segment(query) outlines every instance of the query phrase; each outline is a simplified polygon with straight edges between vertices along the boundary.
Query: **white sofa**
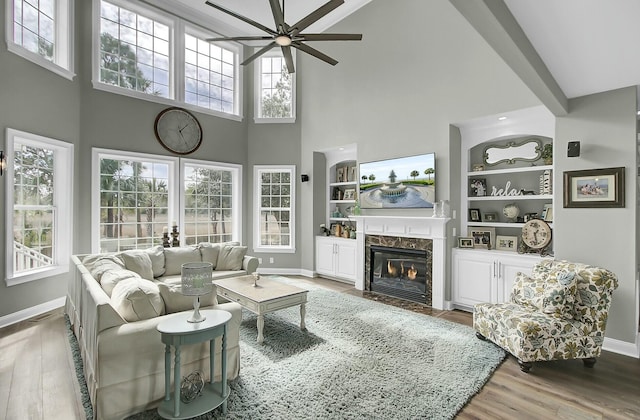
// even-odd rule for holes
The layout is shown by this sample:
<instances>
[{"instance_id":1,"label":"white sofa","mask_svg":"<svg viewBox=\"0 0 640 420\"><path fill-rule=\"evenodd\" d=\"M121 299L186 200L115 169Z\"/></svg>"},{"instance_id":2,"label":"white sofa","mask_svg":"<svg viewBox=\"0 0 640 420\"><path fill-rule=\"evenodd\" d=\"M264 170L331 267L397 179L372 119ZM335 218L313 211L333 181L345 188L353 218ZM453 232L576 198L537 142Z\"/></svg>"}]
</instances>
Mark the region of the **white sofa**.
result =
<instances>
[{"instance_id":1,"label":"white sofa","mask_svg":"<svg viewBox=\"0 0 640 420\"><path fill-rule=\"evenodd\" d=\"M121 419L129 415L157 406L164 396L164 356L165 350L156 327L162 321L181 311L193 311L193 298L179 294L181 264L186 262L207 261L214 265L213 279L243 275L257 271L258 258L246 256L246 248L236 243L214 244L207 243L194 246L171 248L155 247L147 249L108 254L72 255L72 262L75 267L74 274L70 280L65 308L80 346L86 380L96 419ZM228 379L237 378L240 369L239 330L242 316L240 304L234 303L218 303L214 287L213 293L201 297L201 309L221 309L232 313L232 318L228 325L227 370ZM184 347L181 352L181 366L184 374L199 370L208 376L209 357L208 342ZM215 381L220 379L220 363L221 339L216 341Z\"/></svg>"}]
</instances>

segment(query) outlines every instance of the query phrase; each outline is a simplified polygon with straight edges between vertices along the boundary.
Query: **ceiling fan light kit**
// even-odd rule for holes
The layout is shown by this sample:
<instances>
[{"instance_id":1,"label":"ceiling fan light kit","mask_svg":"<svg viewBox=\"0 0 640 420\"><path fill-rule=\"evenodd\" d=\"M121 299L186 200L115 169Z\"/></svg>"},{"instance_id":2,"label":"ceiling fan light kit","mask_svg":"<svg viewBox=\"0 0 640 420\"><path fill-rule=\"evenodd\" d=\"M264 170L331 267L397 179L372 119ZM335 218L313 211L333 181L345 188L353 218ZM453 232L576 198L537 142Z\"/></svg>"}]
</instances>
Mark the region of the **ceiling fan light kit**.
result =
<instances>
[{"instance_id":1,"label":"ceiling fan light kit","mask_svg":"<svg viewBox=\"0 0 640 420\"><path fill-rule=\"evenodd\" d=\"M207 0L205 4L255 27L269 34L268 36L246 36L211 38L206 40L211 42L218 41L271 41L270 43L242 62L242 66L250 63L273 48L279 46L282 50L289 74L295 72L291 50L292 47L311 55L331 65L336 65L338 61L311 47L303 42L310 41L362 41L362 34L306 34L300 33L305 29L319 20L344 3L344 0L330 0L326 3L293 25L289 25L285 22L284 13L284 0L281 8L279 0L269 0L276 28L275 30L265 26L251 19L224 8Z\"/></svg>"}]
</instances>

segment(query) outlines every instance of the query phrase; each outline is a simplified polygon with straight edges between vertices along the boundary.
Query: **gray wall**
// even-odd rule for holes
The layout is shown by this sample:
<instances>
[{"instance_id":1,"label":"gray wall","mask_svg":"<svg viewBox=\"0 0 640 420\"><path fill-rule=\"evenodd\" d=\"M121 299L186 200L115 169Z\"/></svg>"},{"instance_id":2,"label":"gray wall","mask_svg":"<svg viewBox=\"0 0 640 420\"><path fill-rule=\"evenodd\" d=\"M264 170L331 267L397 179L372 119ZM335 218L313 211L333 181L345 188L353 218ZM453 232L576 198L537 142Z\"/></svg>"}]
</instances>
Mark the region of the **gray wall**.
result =
<instances>
[{"instance_id":1,"label":"gray wall","mask_svg":"<svg viewBox=\"0 0 640 420\"><path fill-rule=\"evenodd\" d=\"M70 81L7 51L5 42L0 50L0 115L1 139L0 150L5 150L6 140L6 128L12 128L72 143L78 148L79 142L79 85L77 81ZM66 295L66 276L58 276L6 288L5 277L5 239L8 232L4 222L8 205L5 200L6 175L0 179L0 250L0 267L2 279L0 283L0 316L10 314ZM6 9L4 5L0 9L0 20L4 34Z\"/></svg>"},{"instance_id":2,"label":"gray wall","mask_svg":"<svg viewBox=\"0 0 640 420\"><path fill-rule=\"evenodd\" d=\"M554 238L556 258L582 262L607 268L618 275L619 287L614 293L606 334L609 337L628 342L634 342L637 333L636 300L638 293L636 289L637 251L636 236L637 169L636 162L636 87L617 90L578 98L570 100L570 113L565 117L557 117L554 161L555 169L554 180ZM625 167L626 187L626 208L597 209L593 208L580 209L562 207L562 186L563 171L603 168ZM581 141L581 156L577 158L566 158L567 142L575 140Z\"/></svg>"},{"instance_id":3,"label":"gray wall","mask_svg":"<svg viewBox=\"0 0 640 420\"><path fill-rule=\"evenodd\" d=\"M311 169L313 152L357 142L358 161L362 162L435 151L437 174L437 199L452 199L450 173L455 172L450 166L450 124L481 116L539 105L539 101L447 0L403 0L400 8L398 2L374 0L334 27L329 32L363 32L362 42L318 43L316 47L339 61L335 68L304 54L299 55L299 72L305 76L301 83L304 94L300 97L302 116L302 166ZM314 214L314 225L301 226L304 243L312 244L319 223L325 220L324 215ZM314 249L302 249L302 265L304 269L313 269ZM311 192L302 197L301 213L310 214L314 212ZM431 210L403 210L400 214L431 215Z\"/></svg>"}]
</instances>

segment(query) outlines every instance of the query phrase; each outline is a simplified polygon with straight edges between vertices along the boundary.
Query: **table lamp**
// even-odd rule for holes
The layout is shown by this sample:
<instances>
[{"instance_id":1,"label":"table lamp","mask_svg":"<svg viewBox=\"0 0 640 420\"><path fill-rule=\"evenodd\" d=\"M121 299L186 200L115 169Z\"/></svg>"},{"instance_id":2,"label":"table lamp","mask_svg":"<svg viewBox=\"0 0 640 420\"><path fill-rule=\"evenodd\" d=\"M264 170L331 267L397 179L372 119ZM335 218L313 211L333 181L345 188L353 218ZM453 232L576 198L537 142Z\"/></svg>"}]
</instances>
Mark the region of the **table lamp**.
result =
<instances>
[{"instance_id":1,"label":"table lamp","mask_svg":"<svg viewBox=\"0 0 640 420\"><path fill-rule=\"evenodd\" d=\"M193 323L203 322L207 318L202 316L199 311L200 303L199 296L211 293L213 289L212 280L212 271L213 267L211 263L205 262L194 262L192 263L184 263L181 267L181 291L183 295L190 296L194 296L194 311L192 315L187 321Z\"/></svg>"}]
</instances>

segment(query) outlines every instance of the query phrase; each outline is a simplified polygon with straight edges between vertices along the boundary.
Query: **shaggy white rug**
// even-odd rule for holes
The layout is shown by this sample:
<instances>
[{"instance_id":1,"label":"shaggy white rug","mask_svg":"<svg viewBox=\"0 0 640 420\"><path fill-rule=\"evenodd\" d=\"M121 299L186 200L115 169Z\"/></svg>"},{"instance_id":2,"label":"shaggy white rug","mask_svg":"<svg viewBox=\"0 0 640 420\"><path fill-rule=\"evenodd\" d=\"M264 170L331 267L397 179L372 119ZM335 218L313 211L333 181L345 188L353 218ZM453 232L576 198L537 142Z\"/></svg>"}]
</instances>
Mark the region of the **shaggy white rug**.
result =
<instances>
[{"instance_id":1,"label":"shaggy white rug","mask_svg":"<svg viewBox=\"0 0 640 420\"><path fill-rule=\"evenodd\" d=\"M472 328L432 317L415 313L362 298L313 287L308 296L306 323L308 331L299 330L299 306L266 315L264 328L265 340L262 345L256 343L256 315L244 310L241 331L241 370L239 378L230 383L231 389L226 417L219 408L198 419L451 419L478 392L505 357L505 353L493 344L477 339ZM132 420L143 420L159 418L153 409L128 418Z\"/></svg>"}]
</instances>

